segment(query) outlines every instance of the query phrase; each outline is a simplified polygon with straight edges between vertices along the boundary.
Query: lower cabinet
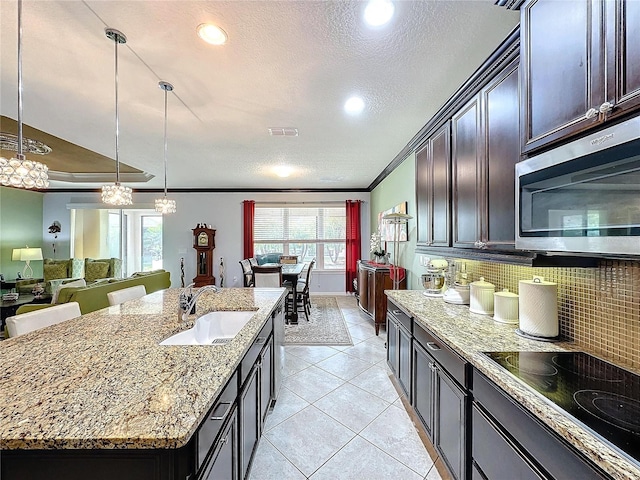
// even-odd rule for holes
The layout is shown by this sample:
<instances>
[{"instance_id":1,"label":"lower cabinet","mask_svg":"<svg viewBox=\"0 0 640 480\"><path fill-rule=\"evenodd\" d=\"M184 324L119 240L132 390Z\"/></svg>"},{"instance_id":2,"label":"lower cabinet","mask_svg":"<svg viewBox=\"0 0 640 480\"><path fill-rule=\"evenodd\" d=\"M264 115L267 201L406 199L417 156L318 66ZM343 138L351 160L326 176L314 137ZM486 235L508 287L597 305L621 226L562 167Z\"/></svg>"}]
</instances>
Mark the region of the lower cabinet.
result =
<instances>
[{"instance_id":1,"label":"lower cabinet","mask_svg":"<svg viewBox=\"0 0 640 480\"><path fill-rule=\"evenodd\" d=\"M215 449L212 454L210 462L206 467L201 478L204 480L238 480L238 463L237 459L238 443L238 431L237 410L235 404L226 427L223 431Z\"/></svg>"},{"instance_id":2,"label":"lower cabinet","mask_svg":"<svg viewBox=\"0 0 640 480\"><path fill-rule=\"evenodd\" d=\"M472 427L473 435L472 450L474 477L490 480L514 479L601 480L609 477L539 421L521 407L485 376L474 370L473 377L473 419Z\"/></svg>"},{"instance_id":3,"label":"lower cabinet","mask_svg":"<svg viewBox=\"0 0 640 480\"><path fill-rule=\"evenodd\" d=\"M393 282L390 275L390 268L387 266L374 265L364 260L357 261L358 275L358 301L359 307L373 319L375 328L376 335L378 335L380 326L385 324L385 320L387 308L387 298L383 291L393 289ZM399 289L403 290L406 289L406 276L399 284Z\"/></svg>"},{"instance_id":4,"label":"lower cabinet","mask_svg":"<svg viewBox=\"0 0 640 480\"><path fill-rule=\"evenodd\" d=\"M411 398L411 363L412 323L411 318L391 302L388 302L387 319L387 344L388 348L387 359L389 365L399 382L407 398Z\"/></svg>"},{"instance_id":5,"label":"lower cabinet","mask_svg":"<svg viewBox=\"0 0 640 480\"><path fill-rule=\"evenodd\" d=\"M469 443L467 437L469 423L468 416L470 397L467 387L469 379L469 364L444 345L442 341L433 335L418 323L414 322L412 351L413 367L411 376L412 386L411 404L433 444L440 454L453 478L461 480L469 478L468 457Z\"/></svg>"},{"instance_id":6,"label":"lower cabinet","mask_svg":"<svg viewBox=\"0 0 640 480\"><path fill-rule=\"evenodd\" d=\"M259 378L260 370L259 365L255 365L249 374L241 391L239 399L240 411L240 452L241 479L246 478L254 450L260 437L260 411L259 401L260 389Z\"/></svg>"}]
</instances>

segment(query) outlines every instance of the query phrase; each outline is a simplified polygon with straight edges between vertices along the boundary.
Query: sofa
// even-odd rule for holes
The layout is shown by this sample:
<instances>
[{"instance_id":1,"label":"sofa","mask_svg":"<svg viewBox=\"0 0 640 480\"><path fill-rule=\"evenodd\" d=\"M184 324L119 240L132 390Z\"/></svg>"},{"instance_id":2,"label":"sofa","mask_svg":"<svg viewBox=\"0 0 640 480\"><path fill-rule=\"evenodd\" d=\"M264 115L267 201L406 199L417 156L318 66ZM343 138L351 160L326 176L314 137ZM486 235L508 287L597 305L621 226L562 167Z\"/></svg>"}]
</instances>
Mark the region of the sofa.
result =
<instances>
[{"instance_id":1,"label":"sofa","mask_svg":"<svg viewBox=\"0 0 640 480\"><path fill-rule=\"evenodd\" d=\"M45 294L52 294L58 286L72 280L84 277L84 263L82 259L73 258L60 260L45 258L43 262L43 277L39 279L25 279L16 281L16 290L20 293L31 293L36 284L39 283L43 286Z\"/></svg>"},{"instance_id":2,"label":"sofa","mask_svg":"<svg viewBox=\"0 0 640 480\"><path fill-rule=\"evenodd\" d=\"M70 302L78 302L82 314L86 314L110 306L107 296L109 292L139 285L144 285L146 290L147 294L171 287L170 273L164 270L155 270L157 271L135 273L131 277L123 279L107 279L89 284L83 287L64 287L59 290L56 304L60 304ZM52 305L33 304L20 306L17 311L17 314L24 313L38 309L50 307Z\"/></svg>"}]
</instances>

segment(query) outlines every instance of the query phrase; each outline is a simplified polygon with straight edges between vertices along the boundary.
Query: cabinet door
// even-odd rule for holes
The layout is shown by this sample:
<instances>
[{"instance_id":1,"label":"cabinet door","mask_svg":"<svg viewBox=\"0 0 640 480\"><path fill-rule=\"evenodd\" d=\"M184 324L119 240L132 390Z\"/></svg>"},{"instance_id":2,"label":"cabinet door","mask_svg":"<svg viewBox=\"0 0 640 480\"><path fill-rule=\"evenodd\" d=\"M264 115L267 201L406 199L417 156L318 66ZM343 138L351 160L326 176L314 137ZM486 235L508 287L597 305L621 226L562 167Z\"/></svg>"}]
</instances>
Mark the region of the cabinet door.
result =
<instances>
[{"instance_id":1,"label":"cabinet door","mask_svg":"<svg viewBox=\"0 0 640 480\"><path fill-rule=\"evenodd\" d=\"M205 480L235 480L238 478L237 473L237 435L238 431L237 422L237 410L234 409L229 422L226 428L223 432L211 459L211 463L206 467L204 475L201 477Z\"/></svg>"},{"instance_id":2,"label":"cabinet door","mask_svg":"<svg viewBox=\"0 0 640 480\"><path fill-rule=\"evenodd\" d=\"M394 318L389 314L387 314L387 323L386 327L387 335L387 362L390 368L396 377L398 377L398 347L397 349L398 341L398 325Z\"/></svg>"},{"instance_id":3,"label":"cabinet door","mask_svg":"<svg viewBox=\"0 0 640 480\"><path fill-rule=\"evenodd\" d=\"M494 427L493 422L474 404L472 411L472 451L474 467L482 472L485 478L489 480L498 480L507 478L525 480L539 480L544 478L537 468L525 457L513 443L508 440Z\"/></svg>"},{"instance_id":4,"label":"cabinet door","mask_svg":"<svg viewBox=\"0 0 640 480\"><path fill-rule=\"evenodd\" d=\"M240 452L241 478L246 478L254 450L260 435L259 390L259 367L256 365L251 371L241 392L240 399Z\"/></svg>"},{"instance_id":5,"label":"cabinet door","mask_svg":"<svg viewBox=\"0 0 640 480\"><path fill-rule=\"evenodd\" d=\"M523 89L525 105L523 123L523 148L525 152L582 131L599 122L598 114L589 119L585 115L590 108L599 108L604 101L604 39L601 33L603 9L601 0L534 0L527 3L521 12L521 63L523 70Z\"/></svg>"},{"instance_id":6,"label":"cabinet door","mask_svg":"<svg viewBox=\"0 0 640 480\"><path fill-rule=\"evenodd\" d=\"M267 343L261 355L260 366L260 398L261 426L263 425L270 407L272 396L272 384L273 386L272 377L273 371L272 367L273 339L273 335Z\"/></svg>"},{"instance_id":7,"label":"cabinet door","mask_svg":"<svg viewBox=\"0 0 640 480\"><path fill-rule=\"evenodd\" d=\"M358 293L359 299L358 299L360 307L366 311L368 311L368 293L369 289L368 280L368 270L362 267L361 263L358 263Z\"/></svg>"},{"instance_id":8,"label":"cabinet door","mask_svg":"<svg viewBox=\"0 0 640 480\"><path fill-rule=\"evenodd\" d=\"M455 247L462 247L473 248L480 237L479 220L479 213L483 207L481 200L481 187L484 180L480 167L482 150L479 145L481 138L479 95L462 108L452 119L452 128L453 204L453 243Z\"/></svg>"},{"instance_id":9,"label":"cabinet door","mask_svg":"<svg viewBox=\"0 0 640 480\"><path fill-rule=\"evenodd\" d=\"M411 367L412 349L411 351L412 338L411 333L399 324L398 333L398 368L397 377L402 388L408 399L411 399Z\"/></svg>"},{"instance_id":10,"label":"cabinet door","mask_svg":"<svg viewBox=\"0 0 640 480\"><path fill-rule=\"evenodd\" d=\"M467 440L466 442L468 397L442 370L438 367L436 375L436 403L435 420L436 424L435 445L453 476L457 480L463 480L467 478Z\"/></svg>"},{"instance_id":11,"label":"cabinet door","mask_svg":"<svg viewBox=\"0 0 640 480\"><path fill-rule=\"evenodd\" d=\"M515 244L515 165L520 159L519 101L518 72L518 63L514 62L482 91L482 99L486 150L483 174L486 179L486 204L481 216L481 247L485 248L512 249Z\"/></svg>"},{"instance_id":12,"label":"cabinet door","mask_svg":"<svg viewBox=\"0 0 640 480\"><path fill-rule=\"evenodd\" d=\"M414 340L412 349L413 353L412 394L412 399L411 403L414 409L421 421L430 439L433 440L433 409L434 387L434 360L418 342Z\"/></svg>"},{"instance_id":13,"label":"cabinet door","mask_svg":"<svg viewBox=\"0 0 640 480\"><path fill-rule=\"evenodd\" d=\"M617 0L605 2L605 10L607 34L607 70L608 74L607 93L606 100L615 105L610 116L625 114L640 107L640 47L640 2L634 1Z\"/></svg>"},{"instance_id":14,"label":"cabinet door","mask_svg":"<svg viewBox=\"0 0 640 480\"><path fill-rule=\"evenodd\" d=\"M450 188L451 182L450 175L451 155L450 132L450 123L448 122L430 137L424 147L416 153L416 179L417 213L418 243L434 246L450 246Z\"/></svg>"}]
</instances>

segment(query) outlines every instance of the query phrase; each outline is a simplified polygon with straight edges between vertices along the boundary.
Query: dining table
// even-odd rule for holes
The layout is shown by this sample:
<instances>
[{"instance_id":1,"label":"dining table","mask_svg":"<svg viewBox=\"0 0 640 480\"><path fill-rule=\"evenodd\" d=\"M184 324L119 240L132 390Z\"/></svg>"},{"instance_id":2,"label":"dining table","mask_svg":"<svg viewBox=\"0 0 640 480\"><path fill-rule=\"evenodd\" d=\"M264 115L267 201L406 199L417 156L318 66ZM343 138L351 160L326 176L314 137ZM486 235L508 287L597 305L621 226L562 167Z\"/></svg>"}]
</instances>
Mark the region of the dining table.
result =
<instances>
[{"instance_id":1,"label":"dining table","mask_svg":"<svg viewBox=\"0 0 640 480\"><path fill-rule=\"evenodd\" d=\"M292 285L293 300L292 305L292 309L288 316L287 323L297 325L298 323L297 300L297 284L301 274L307 266L307 262L299 262L301 263L267 264L263 264L266 266L271 266L282 265L282 276L283 282L290 282Z\"/></svg>"}]
</instances>

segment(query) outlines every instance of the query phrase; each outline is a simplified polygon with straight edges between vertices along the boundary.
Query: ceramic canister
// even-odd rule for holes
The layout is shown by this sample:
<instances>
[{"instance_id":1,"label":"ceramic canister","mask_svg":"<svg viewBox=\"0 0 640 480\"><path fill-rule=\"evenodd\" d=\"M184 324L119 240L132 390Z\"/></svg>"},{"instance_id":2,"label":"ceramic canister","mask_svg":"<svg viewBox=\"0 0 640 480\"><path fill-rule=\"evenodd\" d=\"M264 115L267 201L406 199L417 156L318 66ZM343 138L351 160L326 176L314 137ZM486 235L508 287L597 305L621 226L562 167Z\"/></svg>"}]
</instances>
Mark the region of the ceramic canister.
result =
<instances>
[{"instance_id":1,"label":"ceramic canister","mask_svg":"<svg viewBox=\"0 0 640 480\"><path fill-rule=\"evenodd\" d=\"M484 281L484 277L480 277L480 280L470 283L470 311L477 314L492 315L494 312L494 300L495 286L489 282Z\"/></svg>"},{"instance_id":2,"label":"ceramic canister","mask_svg":"<svg viewBox=\"0 0 640 480\"><path fill-rule=\"evenodd\" d=\"M494 295L494 320L503 323L514 324L518 324L519 320L519 297L517 294L507 291L509 290L504 288L502 292L496 292Z\"/></svg>"},{"instance_id":3,"label":"ceramic canister","mask_svg":"<svg viewBox=\"0 0 640 480\"><path fill-rule=\"evenodd\" d=\"M559 334L559 328L557 306L557 283L544 281L540 276L531 280L523 280L519 281L519 329L524 333L529 335L548 338L557 337Z\"/></svg>"}]
</instances>

